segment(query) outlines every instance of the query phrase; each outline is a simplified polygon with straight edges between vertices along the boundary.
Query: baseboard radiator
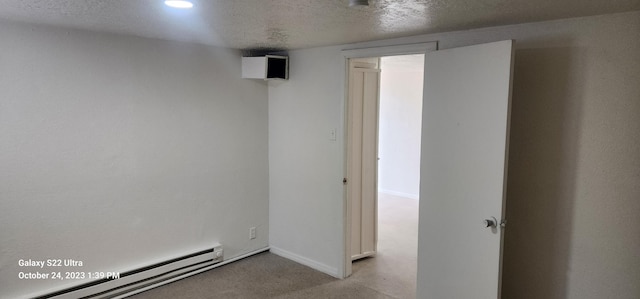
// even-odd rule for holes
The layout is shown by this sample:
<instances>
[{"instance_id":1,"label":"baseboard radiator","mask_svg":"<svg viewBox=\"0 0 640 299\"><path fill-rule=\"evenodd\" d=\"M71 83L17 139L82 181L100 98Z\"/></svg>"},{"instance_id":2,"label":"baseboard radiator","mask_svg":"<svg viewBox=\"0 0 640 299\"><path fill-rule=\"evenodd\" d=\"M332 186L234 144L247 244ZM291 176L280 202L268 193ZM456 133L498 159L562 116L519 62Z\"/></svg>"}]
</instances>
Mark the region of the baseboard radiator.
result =
<instances>
[{"instance_id":1,"label":"baseboard radiator","mask_svg":"<svg viewBox=\"0 0 640 299\"><path fill-rule=\"evenodd\" d=\"M216 245L212 248L203 250L164 261L155 263L144 267L124 272L107 274L106 278L88 282L72 287L51 293L35 297L35 299L53 298L56 299L99 299L119 297L136 291L141 289L159 285L168 280L194 272L221 262L223 261L223 249L222 245Z\"/></svg>"}]
</instances>

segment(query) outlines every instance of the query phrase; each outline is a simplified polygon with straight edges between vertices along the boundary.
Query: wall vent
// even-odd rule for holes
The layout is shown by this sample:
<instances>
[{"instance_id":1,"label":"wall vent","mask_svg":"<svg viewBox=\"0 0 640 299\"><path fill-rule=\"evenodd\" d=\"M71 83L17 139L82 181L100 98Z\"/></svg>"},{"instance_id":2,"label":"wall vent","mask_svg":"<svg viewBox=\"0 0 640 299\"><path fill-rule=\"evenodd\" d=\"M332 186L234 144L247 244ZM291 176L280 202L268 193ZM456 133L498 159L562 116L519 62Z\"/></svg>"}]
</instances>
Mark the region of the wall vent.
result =
<instances>
[{"instance_id":1,"label":"wall vent","mask_svg":"<svg viewBox=\"0 0 640 299\"><path fill-rule=\"evenodd\" d=\"M289 76L289 65L288 56L266 55L267 56L253 57L242 57L242 78L252 79L275 80L288 80Z\"/></svg>"}]
</instances>

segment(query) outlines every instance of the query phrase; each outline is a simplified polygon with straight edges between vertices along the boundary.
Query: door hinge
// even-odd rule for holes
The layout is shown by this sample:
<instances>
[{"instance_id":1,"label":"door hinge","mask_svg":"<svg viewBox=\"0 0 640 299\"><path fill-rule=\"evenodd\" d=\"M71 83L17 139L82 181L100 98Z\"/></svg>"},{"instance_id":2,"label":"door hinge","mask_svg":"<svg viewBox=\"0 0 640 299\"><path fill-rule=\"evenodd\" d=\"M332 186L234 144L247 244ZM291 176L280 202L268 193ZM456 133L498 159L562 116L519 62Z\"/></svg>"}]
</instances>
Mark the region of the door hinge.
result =
<instances>
[{"instance_id":1,"label":"door hinge","mask_svg":"<svg viewBox=\"0 0 640 299\"><path fill-rule=\"evenodd\" d=\"M347 178L343 178L343 184L346 185L347 183Z\"/></svg>"}]
</instances>

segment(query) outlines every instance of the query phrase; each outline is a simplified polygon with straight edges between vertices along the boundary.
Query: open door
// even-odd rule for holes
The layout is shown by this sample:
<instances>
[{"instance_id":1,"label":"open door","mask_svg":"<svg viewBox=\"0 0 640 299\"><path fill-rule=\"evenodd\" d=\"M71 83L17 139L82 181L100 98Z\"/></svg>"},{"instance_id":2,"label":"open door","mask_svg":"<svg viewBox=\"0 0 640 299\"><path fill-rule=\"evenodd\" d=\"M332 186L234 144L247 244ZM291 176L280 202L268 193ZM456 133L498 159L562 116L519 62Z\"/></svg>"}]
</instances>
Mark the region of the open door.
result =
<instances>
[{"instance_id":1,"label":"open door","mask_svg":"<svg viewBox=\"0 0 640 299\"><path fill-rule=\"evenodd\" d=\"M501 262L503 233L502 224L505 192L508 147L513 47L513 40L430 52L425 55L424 100L423 105L419 226L417 298L500 298Z\"/></svg>"}]
</instances>

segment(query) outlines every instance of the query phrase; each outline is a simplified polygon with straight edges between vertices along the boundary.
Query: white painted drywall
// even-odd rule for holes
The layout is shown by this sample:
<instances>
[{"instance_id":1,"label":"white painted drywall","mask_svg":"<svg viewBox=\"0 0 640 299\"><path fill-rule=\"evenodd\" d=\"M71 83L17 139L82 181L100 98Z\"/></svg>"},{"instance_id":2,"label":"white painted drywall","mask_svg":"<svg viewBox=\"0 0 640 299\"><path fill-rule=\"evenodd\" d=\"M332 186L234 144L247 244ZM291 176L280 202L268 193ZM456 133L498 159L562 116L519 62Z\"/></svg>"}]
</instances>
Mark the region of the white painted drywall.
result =
<instances>
[{"instance_id":1,"label":"white painted drywall","mask_svg":"<svg viewBox=\"0 0 640 299\"><path fill-rule=\"evenodd\" d=\"M80 283L72 280L19 280L18 272L49 272L53 270L18 267L18 259L72 259L84 261L80 271L123 271L209 247L216 242L223 243L227 259L268 246L268 191L267 90L265 82L240 79L240 52L173 42L5 23L0 26L0 191L0 298L17 298ZM257 226L257 240L248 240L248 227Z\"/></svg>"},{"instance_id":2,"label":"white painted drywall","mask_svg":"<svg viewBox=\"0 0 640 299\"><path fill-rule=\"evenodd\" d=\"M381 69L379 127L379 141L378 188L380 192L411 198L418 199L419 195L420 169L420 147L424 61L424 54L408 55L384 57L381 60Z\"/></svg>"},{"instance_id":3,"label":"white painted drywall","mask_svg":"<svg viewBox=\"0 0 640 299\"><path fill-rule=\"evenodd\" d=\"M327 134L332 127L343 133L344 71L340 50L438 40L440 49L508 39L516 39L515 67L507 203L508 227L506 231L502 298L638 298L640 292L640 224L640 154L640 37L640 12L626 13L413 37L336 47L315 48L291 52L291 81L269 85L270 211L271 243L304 260L324 265L329 269L341 269L344 257L342 176L344 171L343 142L330 143Z\"/></svg>"},{"instance_id":4,"label":"white painted drywall","mask_svg":"<svg viewBox=\"0 0 640 299\"><path fill-rule=\"evenodd\" d=\"M343 256L335 253L343 251L341 232L343 228L342 219L342 208L343 198L342 181L343 175L342 162L344 151L342 119L342 103L343 91L340 87L343 83L341 70L342 62L336 54L340 52L338 47L330 47L290 52L290 80L282 82L269 82L269 154L270 196L269 209L270 245L279 254L302 262L335 276L340 276ZM337 141L331 141L330 131L337 128ZM301 260L295 256L302 256L307 260Z\"/></svg>"}]
</instances>

